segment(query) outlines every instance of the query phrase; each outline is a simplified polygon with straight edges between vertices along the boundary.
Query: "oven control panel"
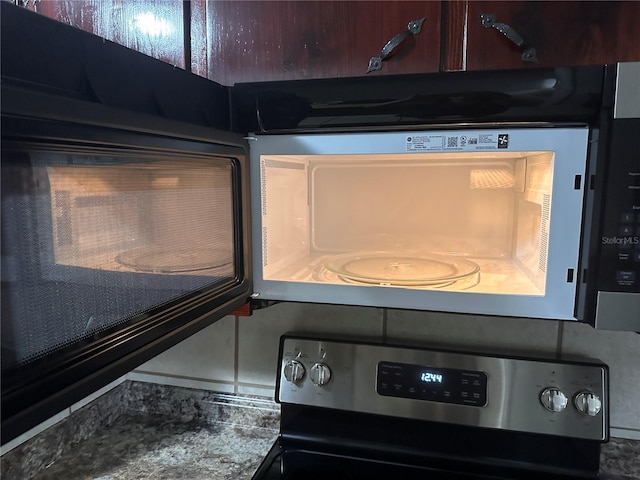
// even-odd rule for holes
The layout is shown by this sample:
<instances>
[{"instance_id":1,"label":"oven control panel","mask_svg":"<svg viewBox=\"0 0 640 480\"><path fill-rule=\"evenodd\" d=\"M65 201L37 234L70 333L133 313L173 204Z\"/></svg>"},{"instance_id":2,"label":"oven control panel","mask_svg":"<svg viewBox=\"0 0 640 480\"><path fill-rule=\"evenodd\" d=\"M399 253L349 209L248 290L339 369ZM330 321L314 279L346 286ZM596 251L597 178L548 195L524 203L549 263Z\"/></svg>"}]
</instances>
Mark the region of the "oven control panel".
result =
<instances>
[{"instance_id":1,"label":"oven control panel","mask_svg":"<svg viewBox=\"0 0 640 480\"><path fill-rule=\"evenodd\" d=\"M486 404L487 394L487 377L484 372L445 368L436 368L428 366L389 362L380 362L377 369L376 390L378 394L387 396L408 398L472 406L482 407Z\"/></svg>"},{"instance_id":2,"label":"oven control panel","mask_svg":"<svg viewBox=\"0 0 640 480\"><path fill-rule=\"evenodd\" d=\"M564 436L605 441L608 437L608 367L594 360L563 362L544 359L521 358L440 350L414 346L401 346L336 339L319 339L290 334L281 338L276 398L280 403L301 405L480 427Z\"/></svg>"}]
</instances>

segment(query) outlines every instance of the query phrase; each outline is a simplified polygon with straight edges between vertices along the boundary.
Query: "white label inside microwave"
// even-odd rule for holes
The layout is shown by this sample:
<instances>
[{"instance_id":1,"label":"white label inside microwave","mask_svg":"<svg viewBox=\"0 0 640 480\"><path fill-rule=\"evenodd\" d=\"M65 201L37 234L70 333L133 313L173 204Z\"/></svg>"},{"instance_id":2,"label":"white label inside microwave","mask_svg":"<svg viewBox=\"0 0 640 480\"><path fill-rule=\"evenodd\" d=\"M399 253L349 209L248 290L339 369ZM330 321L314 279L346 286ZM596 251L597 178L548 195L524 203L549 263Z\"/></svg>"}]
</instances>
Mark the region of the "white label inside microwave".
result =
<instances>
[{"instance_id":1,"label":"white label inside microwave","mask_svg":"<svg viewBox=\"0 0 640 480\"><path fill-rule=\"evenodd\" d=\"M492 132L482 132L484 133L446 134L432 134L412 135L406 137L406 152L439 151L468 151L483 150L506 149L509 147L509 134L496 133Z\"/></svg>"}]
</instances>

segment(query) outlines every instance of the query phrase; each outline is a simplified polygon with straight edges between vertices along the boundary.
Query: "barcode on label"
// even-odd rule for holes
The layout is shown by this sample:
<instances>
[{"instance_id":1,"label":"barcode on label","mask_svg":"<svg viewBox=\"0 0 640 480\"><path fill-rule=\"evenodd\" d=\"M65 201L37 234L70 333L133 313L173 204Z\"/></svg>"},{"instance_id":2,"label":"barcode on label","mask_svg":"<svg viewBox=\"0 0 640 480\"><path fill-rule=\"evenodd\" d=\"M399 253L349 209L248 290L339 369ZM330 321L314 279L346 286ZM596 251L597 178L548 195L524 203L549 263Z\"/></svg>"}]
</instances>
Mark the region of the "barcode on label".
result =
<instances>
[{"instance_id":1,"label":"barcode on label","mask_svg":"<svg viewBox=\"0 0 640 480\"><path fill-rule=\"evenodd\" d=\"M454 148L458 146L458 137L448 137L447 140L447 148Z\"/></svg>"}]
</instances>

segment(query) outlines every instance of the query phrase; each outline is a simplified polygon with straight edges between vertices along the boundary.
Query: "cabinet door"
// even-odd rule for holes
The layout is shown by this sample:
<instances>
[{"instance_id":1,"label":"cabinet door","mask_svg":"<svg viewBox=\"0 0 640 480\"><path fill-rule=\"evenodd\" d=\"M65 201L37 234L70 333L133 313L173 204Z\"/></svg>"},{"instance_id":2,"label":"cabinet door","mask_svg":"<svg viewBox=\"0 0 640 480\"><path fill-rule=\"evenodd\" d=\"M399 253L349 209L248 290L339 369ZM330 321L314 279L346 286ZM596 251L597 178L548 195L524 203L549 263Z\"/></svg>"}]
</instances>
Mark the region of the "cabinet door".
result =
<instances>
[{"instance_id":1,"label":"cabinet door","mask_svg":"<svg viewBox=\"0 0 640 480\"><path fill-rule=\"evenodd\" d=\"M613 63L619 61L629 61L640 60L640 35L637 28L640 18L640 1L609 1L605 2L587 1L558 1L550 2L528 1L503 2L491 1L469 1L466 19L467 42L466 55L460 55L461 68L456 68L455 61L448 68L471 70ZM537 49L538 63L525 62L521 58L522 50L496 29L483 27L480 16L484 13L495 14L496 21L508 24L524 39L525 45Z\"/></svg>"},{"instance_id":2,"label":"cabinet door","mask_svg":"<svg viewBox=\"0 0 640 480\"><path fill-rule=\"evenodd\" d=\"M420 34L409 35L393 57L383 62L382 69L370 75L427 72L437 71L439 67L440 41L440 2L386 1L211 1L199 0L191 2L192 24L192 68L194 72L226 85L242 82L357 76L366 74L370 57L379 55L384 45L397 34L407 28L409 22L425 17Z\"/></svg>"},{"instance_id":3,"label":"cabinet door","mask_svg":"<svg viewBox=\"0 0 640 480\"><path fill-rule=\"evenodd\" d=\"M185 67L184 53L183 4L182 0L167 0L161 1L145 0L54 0L28 3L30 9L49 17L79 28L181 68Z\"/></svg>"}]
</instances>

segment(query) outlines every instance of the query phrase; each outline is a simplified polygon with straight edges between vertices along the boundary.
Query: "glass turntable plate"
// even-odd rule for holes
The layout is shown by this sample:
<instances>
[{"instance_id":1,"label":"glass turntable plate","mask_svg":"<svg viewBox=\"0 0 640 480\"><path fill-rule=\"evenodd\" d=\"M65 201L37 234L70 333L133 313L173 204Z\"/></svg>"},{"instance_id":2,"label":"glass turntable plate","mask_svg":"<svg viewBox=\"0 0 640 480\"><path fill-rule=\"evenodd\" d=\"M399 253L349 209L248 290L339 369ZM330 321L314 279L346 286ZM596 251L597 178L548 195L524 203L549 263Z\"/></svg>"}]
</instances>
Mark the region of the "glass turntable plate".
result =
<instances>
[{"instance_id":1,"label":"glass turntable plate","mask_svg":"<svg viewBox=\"0 0 640 480\"><path fill-rule=\"evenodd\" d=\"M355 282L382 285L415 286L434 286L453 282L477 274L480 268L476 263L456 257L434 254L410 253L371 252L369 253L351 253L334 256L324 261L324 267L349 282Z\"/></svg>"},{"instance_id":2,"label":"glass turntable plate","mask_svg":"<svg viewBox=\"0 0 640 480\"><path fill-rule=\"evenodd\" d=\"M122 265L141 272L158 273L173 273L197 271L215 268L230 264L233 258L232 251L212 247L206 248L194 248L179 250L162 247L143 247L126 251L116 256L116 261Z\"/></svg>"}]
</instances>

